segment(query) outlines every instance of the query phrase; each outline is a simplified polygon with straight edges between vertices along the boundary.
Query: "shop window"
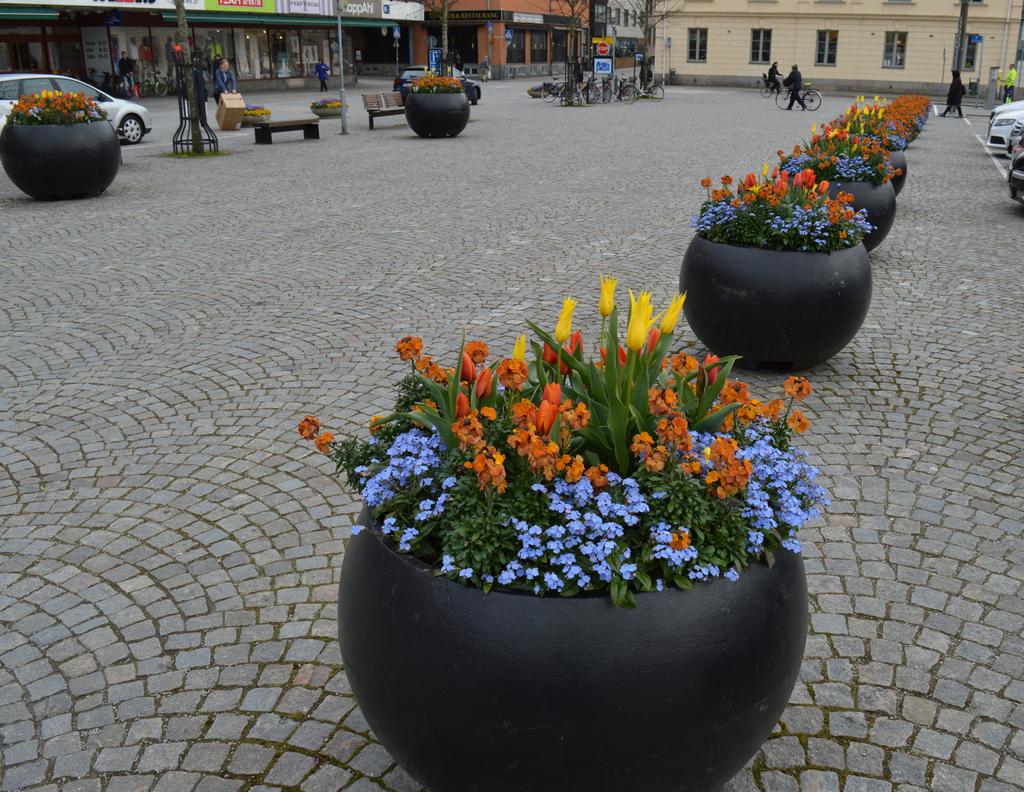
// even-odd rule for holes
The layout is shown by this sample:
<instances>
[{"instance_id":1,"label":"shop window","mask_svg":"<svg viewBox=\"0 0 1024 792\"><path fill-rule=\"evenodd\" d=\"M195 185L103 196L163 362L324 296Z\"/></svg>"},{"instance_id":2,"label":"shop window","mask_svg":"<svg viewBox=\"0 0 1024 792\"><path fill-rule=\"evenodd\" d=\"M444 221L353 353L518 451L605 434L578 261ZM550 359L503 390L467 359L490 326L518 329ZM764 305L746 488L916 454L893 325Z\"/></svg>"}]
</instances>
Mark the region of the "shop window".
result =
<instances>
[{"instance_id":1,"label":"shop window","mask_svg":"<svg viewBox=\"0 0 1024 792\"><path fill-rule=\"evenodd\" d=\"M539 31L535 30L530 33L531 47L531 63L543 63L547 62L547 31Z\"/></svg>"},{"instance_id":2,"label":"shop window","mask_svg":"<svg viewBox=\"0 0 1024 792\"><path fill-rule=\"evenodd\" d=\"M965 49L965 53L962 71L974 71L977 63L978 47L978 43L972 40L969 34L967 44Z\"/></svg>"},{"instance_id":3,"label":"shop window","mask_svg":"<svg viewBox=\"0 0 1024 792\"><path fill-rule=\"evenodd\" d=\"M271 77L282 78L297 76L299 67L297 53L290 45L291 33L287 31L272 31L270 37L272 72Z\"/></svg>"},{"instance_id":4,"label":"shop window","mask_svg":"<svg viewBox=\"0 0 1024 792\"><path fill-rule=\"evenodd\" d=\"M838 30L818 30L817 35L816 58L815 63L820 66L835 66L837 61Z\"/></svg>"},{"instance_id":5,"label":"shop window","mask_svg":"<svg viewBox=\"0 0 1024 792\"><path fill-rule=\"evenodd\" d=\"M567 59L567 32L564 30L553 30L551 35L552 39L551 46L551 52L552 62L556 63L565 62Z\"/></svg>"},{"instance_id":6,"label":"shop window","mask_svg":"<svg viewBox=\"0 0 1024 792\"><path fill-rule=\"evenodd\" d=\"M772 29L753 29L751 39L751 55L750 59L751 63L771 63L771 45Z\"/></svg>"},{"instance_id":7,"label":"shop window","mask_svg":"<svg viewBox=\"0 0 1024 792\"><path fill-rule=\"evenodd\" d=\"M525 62L525 31L513 29L511 42L509 44L507 50L507 62L512 64Z\"/></svg>"},{"instance_id":8,"label":"shop window","mask_svg":"<svg viewBox=\"0 0 1024 792\"><path fill-rule=\"evenodd\" d=\"M257 28L237 28L233 30L236 74L239 78L248 79L261 79L273 77L269 44L266 30Z\"/></svg>"},{"instance_id":9,"label":"shop window","mask_svg":"<svg viewBox=\"0 0 1024 792\"><path fill-rule=\"evenodd\" d=\"M707 51L708 29L704 28L690 28L688 31L688 61L693 62L707 62Z\"/></svg>"},{"instance_id":10,"label":"shop window","mask_svg":"<svg viewBox=\"0 0 1024 792\"><path fill-rule=\"evenodd\" d=\"M904 68L907 43L907 32L889 32L885 33L885 47L883 55L883 67L888 68Z\"/></svg>"},{"instance_id":11,"label":"shop window","mask_svg":"<svg viewBox=\"0 0 1024 792\"><path fill-rule=\"evenodd\" d=\"M152 63L154 71L172 80L175 78L174 66L175 60L174 46L175 42L175 31L166 29L153 29L154 35L151 40L151 47Z\"/></svg>"},{"instance_id":12,"label":"shop window","mask_svg":"<svg viewBox=\"0 0 1024 792\"><path fill-rule=\"evenodd\" d=\"M311 30L304 30L301 35L302 39L302 63L303 73L307 76L315 76L315 68L320 59L326 64L330 64L330 42L328 31L315 29Z\"/></svg>"},{"instance_id":13,"label":"shop window","mask_svg":"<svg viewBox=\"0 0 1024 792\"><path fill-rule=\"evenodd\" d=\"M236 59L232 39L232 31L228 30L211 28L194 28L195 52L202 58L204 69L211 78L221 59L227 58L234 69Z\"/></svg>"}]
</instances>

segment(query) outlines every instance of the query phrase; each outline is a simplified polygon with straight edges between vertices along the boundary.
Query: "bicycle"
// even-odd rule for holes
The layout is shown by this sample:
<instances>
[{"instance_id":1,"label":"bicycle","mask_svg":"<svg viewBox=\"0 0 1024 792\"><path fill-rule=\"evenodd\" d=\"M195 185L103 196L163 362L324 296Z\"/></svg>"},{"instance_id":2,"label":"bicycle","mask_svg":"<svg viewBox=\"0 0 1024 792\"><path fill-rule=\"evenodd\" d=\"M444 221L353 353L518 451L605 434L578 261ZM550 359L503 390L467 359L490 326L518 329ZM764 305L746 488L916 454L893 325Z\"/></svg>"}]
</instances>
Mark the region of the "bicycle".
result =
<instances>
[{"instance_id":1,"label":"bicycle","mask_svg":"<svg viewBox=\"0 0 1024 792\"><path fill-rule=\"evenodd\" d=\"M169 81L160 75L155 73L147 73L138 84L140 95L143 97L154 96L163 97L167 95L169 90Z\"/></svg>"},{"instance_id":2,"label":"bicycle","mask_svg":"<svg viewBox=\"0 0 1024 792\"><path fill-rule=\"evenodd\" d=\"M770 79L766 73L762 73L762 81L760 87L760 93L763 98L768 98L773 94L777 95L781 93L778 81Z\"/></svg>"},{"instance_id":3,"label":"bicycle","mask_svg":"<svg viewBox=\"0 0 1024 792\"><path fill-rule=\"evenodd\" d=\"M585 100L588 104L603 103L607 103L611 101L611 87L607 78L602 79L600 84L597 83L595 77L591 76L585 83L583 94Z\"/></svg>"},{"instance_id":4,"label":"bicycle","mask_svg":"<svg viewBox=\"0 0 1024 792\"><path fill-rule=\"evenodd\" d=\"M623 77L616 76L613 91L613 97L615 100L630 104L636 100L636 88L634 82Z\"/></svg>"},{"instance_id":5,"label":"bicycle","mask_svg":"<svg viewBox=\"0 0 1024 792\"><path fill-rule=\"evenodd\" d=\"M576 84L571 87L571 93L563 88L560 98L560 104L564 106L571 103L576 106L581 106L587 103L586 98L580 84Z\"/></svg>"},{"instance_id":6,"label":"bicycle","mask_svg":"<svg viewBox=\"0 0 1024 792\"><path fill-rule=\"evenodd\" d=\"M541 92L541 99L547 102L553 102L564 94L564 82L545 82L542 87Z\"/></svg>"},{"instance_id":7,"label":"bicycle","mask_svg":"<svg viewBox=\"0 0 1024 792\"><path fill-rule=\"evenodd\" d=\"M658 102L664 99L665 92L663 86L652 83L643 84L638 88L635 89L635 96L633 102L637 98L648 98Z\"/></svg>"},{"instance_id":8,"label":"bicycle","mask_svg":"<svg viewBox=\"0 0 1024 792\"><path fill-rule=\"evenodd\" d=\"M822 97L819 91L811 87L811 83L807 82L800 92L799 95L807 110L814 111L820 107L822 101ZM776 103L778 108L783 109L788 109L789 95L789 91L784 92L780 91L776 97Z\"/></svg>"}]
</instances>

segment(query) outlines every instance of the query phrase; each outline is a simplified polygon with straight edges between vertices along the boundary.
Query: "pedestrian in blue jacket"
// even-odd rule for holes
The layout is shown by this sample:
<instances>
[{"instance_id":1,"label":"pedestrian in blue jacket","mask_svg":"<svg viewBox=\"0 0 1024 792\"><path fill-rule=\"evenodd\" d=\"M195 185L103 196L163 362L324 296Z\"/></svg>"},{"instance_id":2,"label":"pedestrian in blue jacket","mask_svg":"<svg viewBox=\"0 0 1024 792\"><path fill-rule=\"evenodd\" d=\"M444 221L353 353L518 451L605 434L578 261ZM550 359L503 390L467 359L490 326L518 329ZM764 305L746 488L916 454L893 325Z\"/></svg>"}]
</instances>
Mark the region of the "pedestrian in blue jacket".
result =
<instances>
[{"instance_id":1,"label":"pedestrian in blue jacket","mask_svg":"<svg viewBox=\"0 0 1024 792\"><path fill-rule=\"evenodd\" d=\"M321 59L317 64L315 68L315 73L320 81L320 92L328 92L327 79L329 75L329 70L326 64Z\"/></svg>"},{"instance_id":2,"label":"pedestrian in blue jacket","mask_svg":"<svg viewBox=\"0 0 1024 792\"><path fill-rule=\"evenodd\" d=\"M223 59L216 70L214 77L214 85L213 94L215 103L219 104L220 95L224 93L237 93L237 80L234 74L231 70L227 59Z\"/></svg>"}]
</instances>

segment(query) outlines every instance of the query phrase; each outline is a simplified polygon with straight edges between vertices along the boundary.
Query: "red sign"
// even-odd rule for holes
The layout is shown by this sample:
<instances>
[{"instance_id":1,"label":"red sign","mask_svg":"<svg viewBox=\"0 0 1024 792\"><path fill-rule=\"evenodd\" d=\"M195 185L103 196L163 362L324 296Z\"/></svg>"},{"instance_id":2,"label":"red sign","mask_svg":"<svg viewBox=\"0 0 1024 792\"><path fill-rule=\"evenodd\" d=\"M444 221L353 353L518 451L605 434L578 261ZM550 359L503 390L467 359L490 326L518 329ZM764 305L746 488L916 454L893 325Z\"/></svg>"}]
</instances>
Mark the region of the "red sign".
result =
<instances>
[{"instance_id":1,"label":"red sign","mask_svg":"<svg viewBox=\"0 0 1024 792\"><path fill-rule=\"evenodd\" d=\"M610 51L610 48L608 44L604 42L599 42L596 46L596 54L603 57L608 55Z\"/></svg>"}]
</instances>

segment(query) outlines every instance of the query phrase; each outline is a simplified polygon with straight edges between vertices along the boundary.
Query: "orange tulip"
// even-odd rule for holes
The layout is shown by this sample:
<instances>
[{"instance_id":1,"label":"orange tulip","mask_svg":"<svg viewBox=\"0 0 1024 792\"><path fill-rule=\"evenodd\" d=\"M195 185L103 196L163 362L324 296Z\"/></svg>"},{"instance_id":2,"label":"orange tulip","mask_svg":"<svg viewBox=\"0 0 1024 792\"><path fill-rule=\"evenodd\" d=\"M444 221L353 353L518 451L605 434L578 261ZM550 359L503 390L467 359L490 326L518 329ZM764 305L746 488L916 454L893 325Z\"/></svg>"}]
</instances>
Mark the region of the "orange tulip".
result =
<instances>
[{"instance_id":1,"label":"orange tulip","mask_svg":"<svg viewBox=\"0 0 1024 792\"><path fill-rule=\"evenodd\" d=\"M625 348L621 345L619 346L618 355L620 366L625 366L627 356ZM601 346L600 351L603 362L607 363L607 350Z\"/></svg>"},{"instance_id":2,"label":"orange tulip","mask_svg":"<svg viewBox=\"0 0 1024 792\"><path fill-rule=\"evenodd\" d=\"M471 410L469 400L465 393L460 390L456 399L456 408L455 417L457 421L469 415Z\"/></svg>"},{"instance_id":3,"label":"orange tulip","mask_svg":"<svg viewBox=\"0 0 1024 792\"><path fill-rule=\"evenodd\" d=\"M538 434L542 436L546 436L552 428L555 420L559 413L558 407L547 400L543 400L537 412L536 425Z\"/></svg>"},{"instance_id":4,"label":"orange tulip","mask_svg":"<svg viewBox=\"0 0 1024 792\"><path fill-rule=\"evenodd\" d=\"M543 401L547 401L557 407L561 404L562 399L561 388L559 384L555 383L548 383L543 390L542 399Z\"/></svg>"},{"instance_id":5,"label":"orange tulip","mask_svg":"<svg viewBox=\"0 0 1024 792\"><path fill-rule=\"evenodd\" d=\"M492 389L493 379L492 373L490 368L482 368L477 377L476 382L476 395L478 400L486 399L490 394Z\"/></svg>"},{"instance_id":6,"label":"orange tulip","mask_svg":"<svg viewBox=\"0 0 1024 792\"><path fill-rule=\"evenodd\" d=\"M718 363L720 359L717 355L707 354L703 362L703 367L707 370L708 384L710 386L715 384L719 371L719 366L713 366L713 364Z\"/></svg>"},{"instance_id":7,"label":"orange tulip","mask_svg":"<svg viewBox=\"0 0 1024 792\"><path fill-rule=\"evenodd\" d=\"M661 337L661 332L659 328L652 328L648 336L646 347L648 353L653 352Z\"/></svg>"},{"instance_id":8,"label":"orange tulip","mask_svg":"<svg viewBox=\"0 0 1024 792\"><path fill-rule=\"evenodd\" d=\"M543 362L553 365L558 361L558 356L554 350L546 344L544 344L543 351Z\"/></svg>"},{"instance_id":9,"label":"orange tulip","mask_svg":"<svg viewBox=\"0 0 1024 792\"><path fill-rule=\"evenodd\" d=\"M828 190L830 185L827 180L824 180L819 183L818 187L820 195L825 195Z\"/></svg>"},{"instance_id":10,"label":"orange tulip","mask_svg":"<svg viewBox=\"0 0 1024 792\"><path fill-rule=\"evenodd\" d=\"M756 174L752 173L748 173L744 180L744 186L747 190L753 187L757 184L757 178Z\"/></svg>"},{"instance_id":11,"label":"orange tulip","mask_svg":"<svg viewBox=\"0 0 1024 792\"><path fill-rule=\"evenodd\" d=\"M463 352L461 372L460 378L462 382L471 383L475 381L476 375L474 363L468 353Z\"/></svg>"}]
</instances>

